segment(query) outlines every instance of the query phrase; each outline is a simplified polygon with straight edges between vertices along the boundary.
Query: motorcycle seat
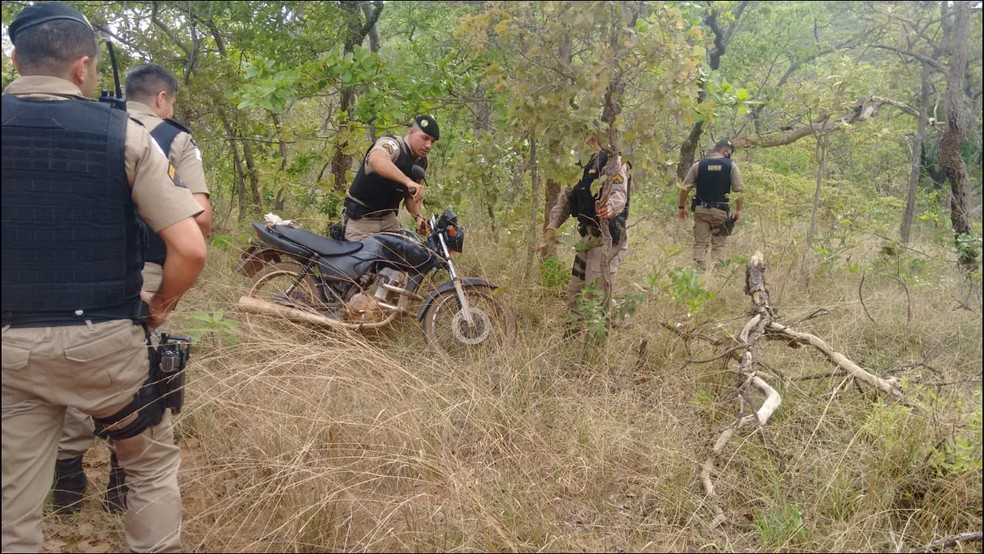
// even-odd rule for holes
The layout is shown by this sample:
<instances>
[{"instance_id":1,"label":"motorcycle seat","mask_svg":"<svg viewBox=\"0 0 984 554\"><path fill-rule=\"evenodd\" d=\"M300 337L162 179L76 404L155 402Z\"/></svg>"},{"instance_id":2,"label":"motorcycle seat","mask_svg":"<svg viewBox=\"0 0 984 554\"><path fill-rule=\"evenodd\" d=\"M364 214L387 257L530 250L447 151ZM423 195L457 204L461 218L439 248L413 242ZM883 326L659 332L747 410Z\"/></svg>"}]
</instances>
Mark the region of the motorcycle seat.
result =
<instances>
[{"instance_id":1,"label":"motorcycle seat","mask_svg":"<svg viewBox=\"0 0 984 554\"><path fill-rule=\"evenodd\" d=\"M288 227L278 227L277 232L285 238L327 257L340 256L352 254L362 249L364 245L360 242L339 241L323 237L306 230Z\"/></svg>"}]
</instances>

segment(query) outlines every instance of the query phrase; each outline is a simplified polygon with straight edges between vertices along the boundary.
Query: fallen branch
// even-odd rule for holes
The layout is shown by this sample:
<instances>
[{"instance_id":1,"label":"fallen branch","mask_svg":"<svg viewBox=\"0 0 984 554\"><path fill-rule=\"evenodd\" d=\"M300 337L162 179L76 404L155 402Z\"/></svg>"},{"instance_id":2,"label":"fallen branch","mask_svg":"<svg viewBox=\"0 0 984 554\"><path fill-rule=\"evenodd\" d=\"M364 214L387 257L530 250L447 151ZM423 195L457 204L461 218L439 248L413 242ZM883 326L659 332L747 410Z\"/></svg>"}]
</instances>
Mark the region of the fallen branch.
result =
<instances>
[{"instance_id":1,"label":"fallen branch","mask_svg":"<svg viewBox=\"0 0 984 554\"><path fill-rule=\"evenodd\" d=\"M754 413L740 417L720 433L713 446L711 455L702 463L700 478L714 514L710 527L715 528L726 521L727 517L717 500L717 496L711 477L716 461L727 444L738 430L749 425L755 424L757 428L764 426L781 403L781 398L776 390L755 373L755 346L757 341L765 332L772 320L772 311L764 280L764 261L761 252L755 252L746 271L746 285L745 292L752 297L755 315L747 322L739 334L737 348L742 350L738 372L739 383L737 390L738 395L750 385L762 392L766 398Z\"/></svg>"},{"instance_id":2,"label":"fallen branch","mask_svg":"<svg viewBox=\"0 0 984 554\"><path fill-rule=\"evenodd\" d=\"M766 329L768 334L782 336L803 344L808 344L819 350L840 368L846 371L854 377L880 390L894 399L900 401L904 399L901 391L895 378L883 379L865 370L842 354L835 351L822 340L816 336L806 333L798 332L780 324L770 322Z\"/></svg>"},{"instance_id":3,"label":"fallen branch","mask_svg":"<svg viewBox=\"0 0 984 554\"><path fill-rule=\"evenodd\" d=\"M913 549L908 552L932 552L951 547L963 542L982 542L982 532L965 532L946 537L932 542L920 549Z\"/></svg>"}]
</instances>

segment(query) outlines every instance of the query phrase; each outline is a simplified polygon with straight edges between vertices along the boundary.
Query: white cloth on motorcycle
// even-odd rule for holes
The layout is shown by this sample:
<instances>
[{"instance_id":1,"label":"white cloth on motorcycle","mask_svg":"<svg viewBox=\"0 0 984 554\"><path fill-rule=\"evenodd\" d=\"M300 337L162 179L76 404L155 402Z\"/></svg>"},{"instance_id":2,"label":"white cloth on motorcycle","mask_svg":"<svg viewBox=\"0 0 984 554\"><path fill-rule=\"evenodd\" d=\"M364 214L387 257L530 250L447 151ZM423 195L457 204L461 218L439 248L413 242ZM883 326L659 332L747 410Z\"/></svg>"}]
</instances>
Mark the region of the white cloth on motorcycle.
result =
<instances>
[{"instance_id":1,"label":"white cloth on motorcycle","mask_svg":"<svg viewBox=\"0 0 984 554\"><path fill-rule=\"evenodd\" d=\"M355 242L339 241L323 237L306 230L282 226L274 226L272 229L283 237L298 244L325 256L336 256L352 254L362 249L364 245L360 242Z\"/></svg>"}]
</instances>

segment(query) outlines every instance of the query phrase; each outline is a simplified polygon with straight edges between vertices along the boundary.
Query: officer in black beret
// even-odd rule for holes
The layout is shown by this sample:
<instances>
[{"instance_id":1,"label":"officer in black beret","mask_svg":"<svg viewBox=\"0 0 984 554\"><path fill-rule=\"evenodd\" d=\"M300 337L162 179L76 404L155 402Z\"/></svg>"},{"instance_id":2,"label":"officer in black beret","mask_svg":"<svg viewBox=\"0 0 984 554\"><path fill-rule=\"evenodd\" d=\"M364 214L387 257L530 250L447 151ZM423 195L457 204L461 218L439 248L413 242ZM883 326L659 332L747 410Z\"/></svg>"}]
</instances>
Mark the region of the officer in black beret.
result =
<instances>
[{"instance_id":1,"label":"officer in black beret","mask_svg":"<svg viewBox=\"0 0 984 554\"><path fill-rule=\"evenodd\" d=\"M421 212L425 186L414 179L412 169L416 165L426 170L428 166L427 156L440 135L438 122L430 115L418 115L404 137L384 136L378 139L364 157L345 201L345 240L356 241L372 233L399 231L402 227L397 216L401 202L405 204L408 212L415 217L418 232L424 233L425 221Z\"/></svg>"},{"instance_id":2,"label":"officer in black beret","mask_svg":"<svg viewBox=\"0 0 984 554\"><path fill-rule=\"evenodd\" d=\"M127 546L130 551L180 551L181 501L177 478L181 451L173 441L173 423L152 380L147 336L162 323L205 265L206 244L194 218L202 210L186 188L176 186L169 174L169 163L146 129L122 111L90 99L99 85L97 45L94 31L82 13L60 2L39 2L23 8L8 28L14 49L10 57L19 76L2 93L2 309L2 447L3 455L2 552L40 552L42 547L42 509L56 466L86 484L80 460L64 465L55 459L67 407L74 407L93 418L100 434L112 440L121 466L133 479L124 526ZM141 295L142 237L137 216L161 236L168 253L162 281L156 295Z\"/></svg>"}]
</instances>

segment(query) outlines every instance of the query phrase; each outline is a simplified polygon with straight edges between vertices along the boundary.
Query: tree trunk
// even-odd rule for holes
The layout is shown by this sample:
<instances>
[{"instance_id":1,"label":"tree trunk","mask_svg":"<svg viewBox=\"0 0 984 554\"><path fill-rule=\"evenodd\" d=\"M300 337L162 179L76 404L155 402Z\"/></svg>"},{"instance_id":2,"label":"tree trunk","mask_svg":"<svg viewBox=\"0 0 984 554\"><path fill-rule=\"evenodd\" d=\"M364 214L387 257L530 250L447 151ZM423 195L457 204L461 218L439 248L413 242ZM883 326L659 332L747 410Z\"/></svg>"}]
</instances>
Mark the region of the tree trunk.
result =
<instances>
[{"instance_id":1,"label":"tree trunk","mask_svg":"<svg viewBox=\"0 0 984 554\"><path fill-rule=\"evenodd\" d=\"M966 132L966 116L963 104L964 100L963 91L968 60L968 25L970 17L970 2L963 0L953 2L951 11L946 9L946 3L942 3L945 20L947 12L952 13L949 42L950 52L950 62L947 73L946 104L946 126L940 144L940 157L951 188L950 208L951 212L951 222L955 239L958 245L959 261L963 267L975 267L979 255L975 248L960 245L961 236L971 234L972 224L970 217L970 178L959 148Z\"/></svg>"},{"instance_id":2,"label":"tree trunk","mask_svg":"<svg viewBox=\"0 0 984 554\"><path fill-rule=\"evenodd\" d=\"M531 176L531 186L529 227L528 232L529 238L528 243L530 247L528 251L527 262L527 267L532 269L535 258L535 247L538 238L537 231L537 202L534 200L540 197L540 184L537 155L537 142L534 130L530 130L529 138L530 142L529 153L529 168Z\"/></svg>"},{"instance_id":3,"label":"tree trunk","mask_svg":"<svg viewBox=\"0 0 984 554\"><path fill-rule=\"evenodd\" d=\"M817 143L816 150L818 166L815 192L813 198L813 203L810 223L806 245L806 252L810 252L812 249L816 226L817 217L820 201L820 195L825 167L825 161L827 150L828 137L825 133L817 137Z\"/></svg>"},{"instance_id":4,"label":"tree trunk","mask_svg":"<svg viewBox=\"0 0 984 554\"><path fill-rule=\"evenodd\" d=\"M930 86L930 68L927 64L921 63L921 93L919 107L919 117L916 134L913 140L912 150L910 160L910 170L906 203L901 224L900 235L903 244L909 244L912 224L915 210L917 187L921 171L922 150L925 134Z\"/></svg>"}]
</instances>

